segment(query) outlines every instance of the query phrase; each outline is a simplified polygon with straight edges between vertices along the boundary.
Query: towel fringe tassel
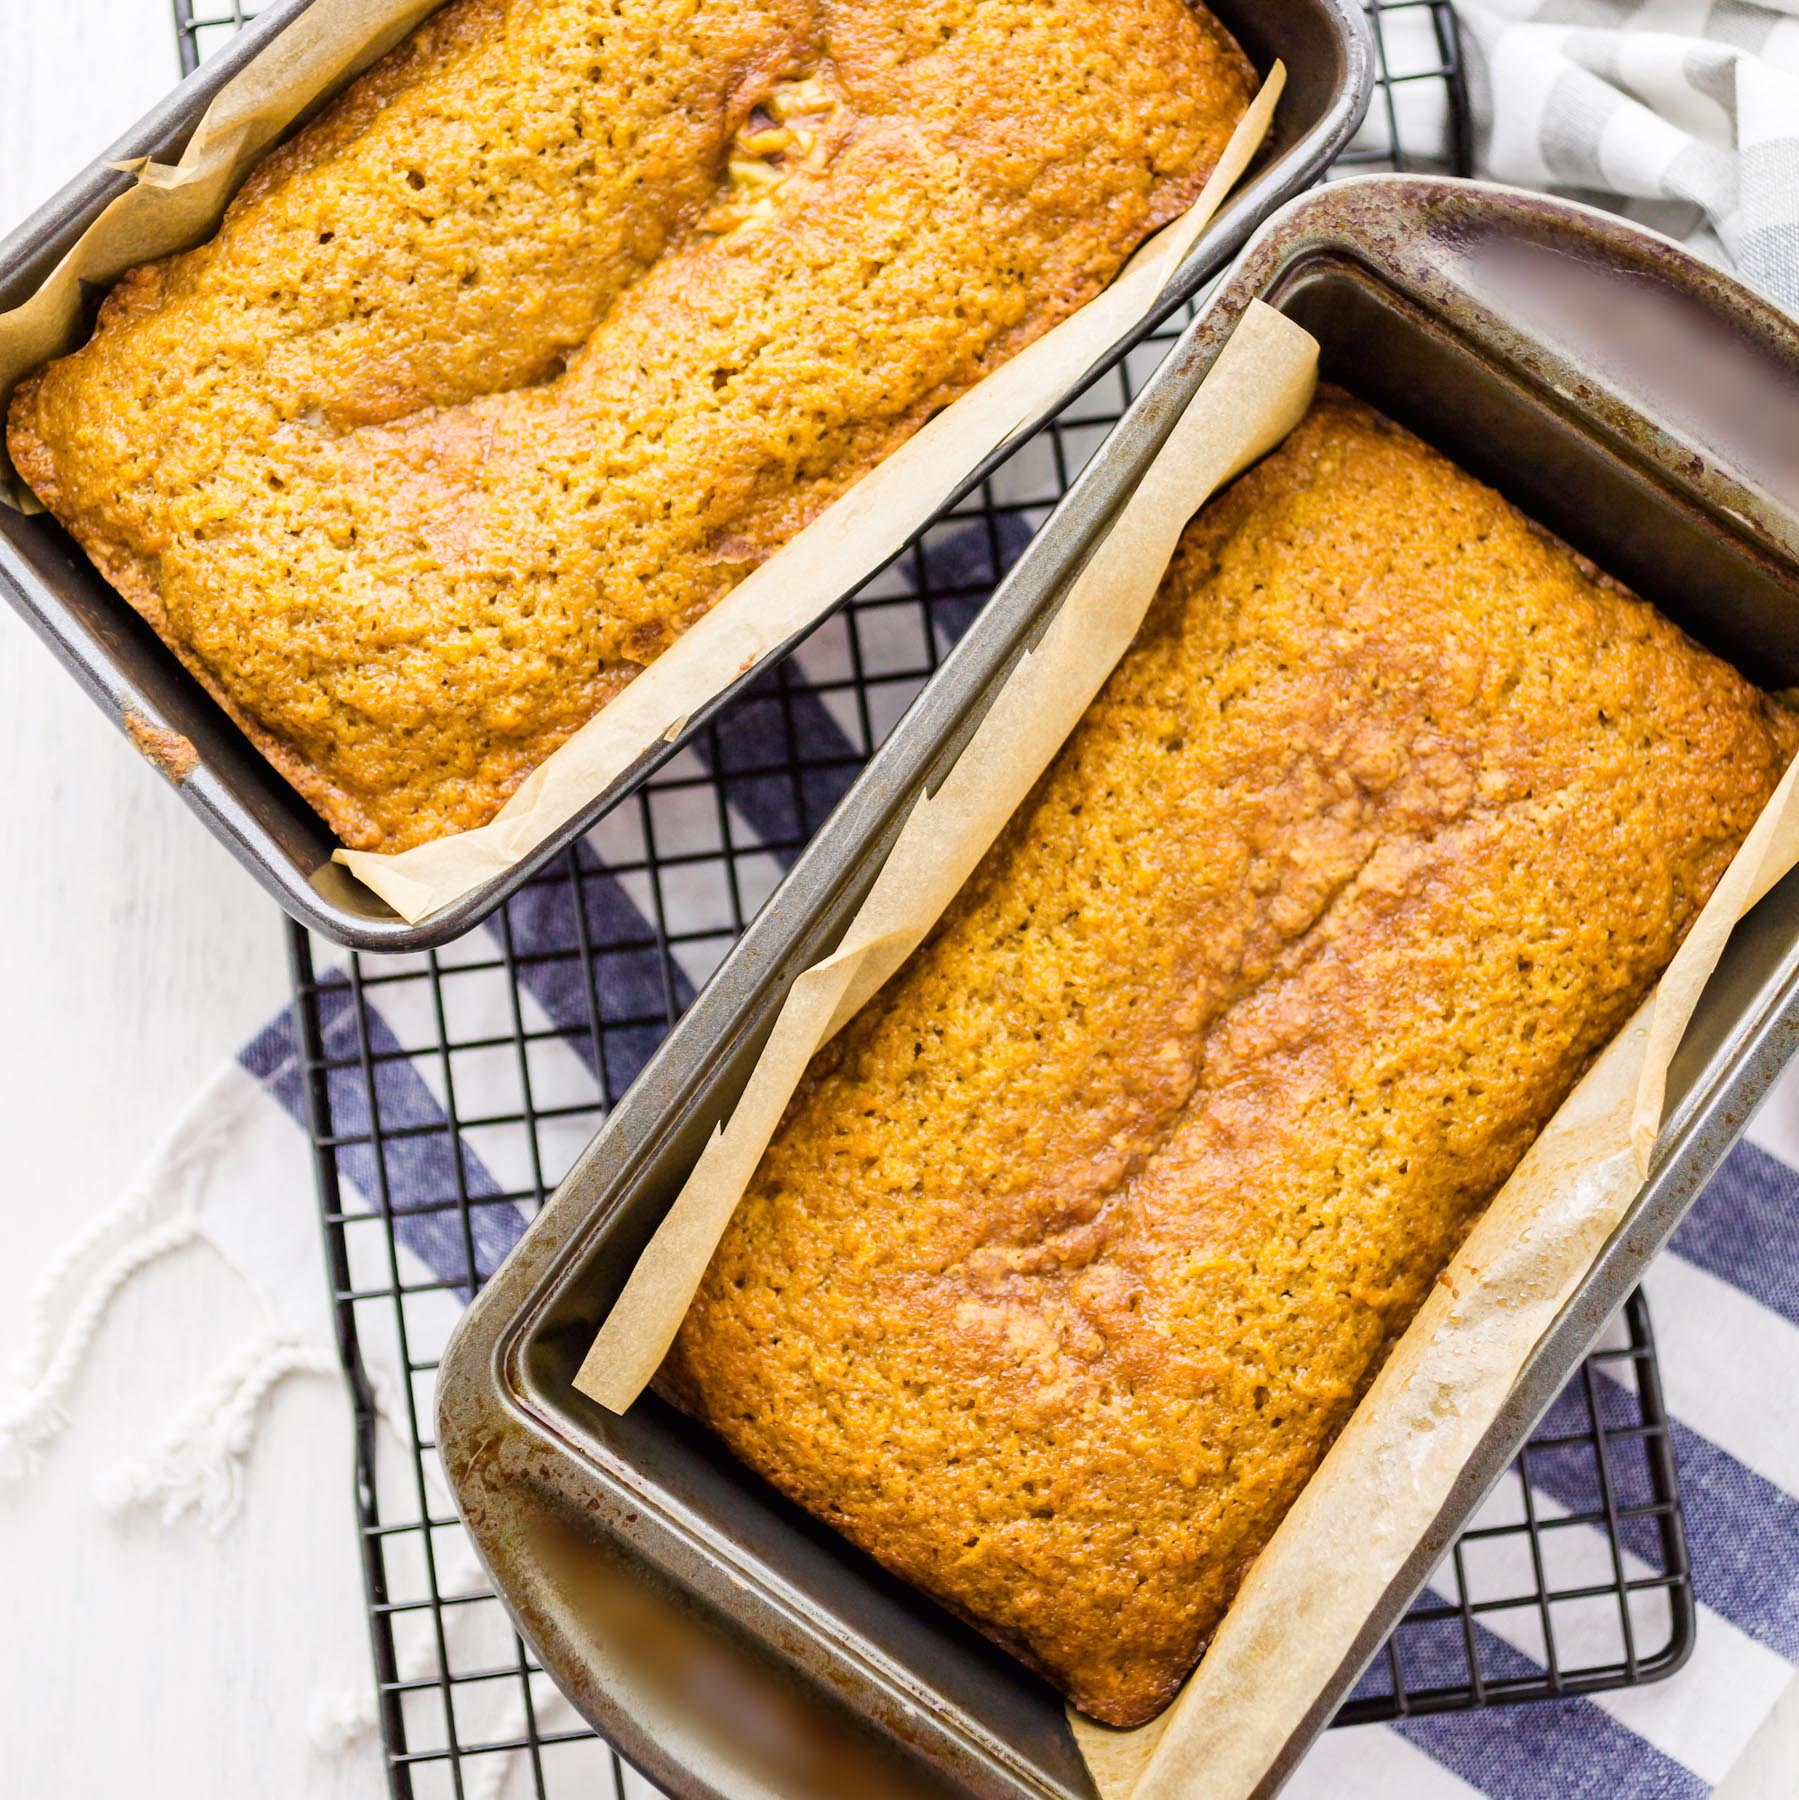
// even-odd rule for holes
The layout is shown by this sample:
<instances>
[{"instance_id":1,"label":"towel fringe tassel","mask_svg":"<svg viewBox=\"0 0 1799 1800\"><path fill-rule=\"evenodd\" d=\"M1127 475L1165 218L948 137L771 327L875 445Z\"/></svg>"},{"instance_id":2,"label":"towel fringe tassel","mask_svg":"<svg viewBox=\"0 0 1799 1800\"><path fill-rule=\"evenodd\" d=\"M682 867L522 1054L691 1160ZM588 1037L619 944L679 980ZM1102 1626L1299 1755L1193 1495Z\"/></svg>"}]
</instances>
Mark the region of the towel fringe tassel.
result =
<instances>
[{"instance_id":1,"label":"towel fringe tassel","mask_svg":"<svg viewBox=\"0 0 1799 1800\"><path fill-rule=\"evenodd\" d=\"M70 1418L63 1402L115 1297L137 1272L159 1258L194 1241L200 1235L197 1217L190 1207L158 1220L146 1195L129 1194L68 1247L45 1272L26 1302L25 1345L18 1362L23 1392L0 1408L0 1480L14 1481L36 1473L44 1447L67 1427Z\"/></svg>"},{"instance_id":2,"label":"towel fringe tassel","mask_svg":"<svg viewBox=\"0 0 1799 1800\"><path fill-rule=\"evenodd\" d=\"M135 1506L158 1506L164 1524L172 1524L189 1512L217 1533L235 1516L241 1504L244 1469L265 1400L279 1384L293 1374L339 1375L336 1353L327 1346L287 1339L265 1330L240 1347L199 1390L161 1439L136 1459L100 1478L96 1497L107 1510L116 1513Z\"/></svg>"},{"instance_id":3,"label":"towel fringe tassel","mask_svg":"<svg viewBox=\"0 0 1799 1800\"><path fill-rule=\"evenodd\" d=\"M228 1108L210 1117L193 1108L170 1127L126 1192L55 1255L33 1286L23 1308L21 1346L13 1368L20 1392L0 1403L0 1481L18 1480L37 1472L45 1446L68 1427L67 1396L116 1295L145 1265L200 1238L199 1207L206 1176L235 1122Z\"/></svg>"}]
</instances>

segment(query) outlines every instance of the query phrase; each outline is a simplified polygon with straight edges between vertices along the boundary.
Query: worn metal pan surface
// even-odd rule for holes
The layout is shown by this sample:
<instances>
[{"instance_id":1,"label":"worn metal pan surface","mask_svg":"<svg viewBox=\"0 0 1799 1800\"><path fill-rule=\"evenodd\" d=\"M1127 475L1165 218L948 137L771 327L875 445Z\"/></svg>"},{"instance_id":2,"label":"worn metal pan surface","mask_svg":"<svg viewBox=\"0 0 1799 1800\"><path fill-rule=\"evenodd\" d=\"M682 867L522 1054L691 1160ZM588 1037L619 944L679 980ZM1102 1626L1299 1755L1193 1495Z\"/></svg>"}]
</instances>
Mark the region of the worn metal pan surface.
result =
<instances>
[{"instance_id":1,"label":"worn metal pan surface","mask_svg":"<svg viewBox=\"0 0 1799 1800\"><path fill-rule=\"evenodd\" d=\"M439 1441L464 1516L523 1633L586 1718L675 1796L901 1792L1017 1800L1085 1800L1092 1793L1055 1694L1021 1667L764 1486L704 1433L651 1396L615 1419L570 1385L593 1332L707 1138L734 1102L794 975L833 947L913 799L940 777L1002 677L1050 616L1070 572L1145 465L1251 298L1277 305L1320 337L1326 375L1380 406L1461 461L1768 686L1799 683L1799 332L1779 314L1676 248L1587 209L1478 184L1375 176L1296 200L1263 229L969 632L614 1113L513 1255L474 1303L442 1367ZM1329 1694L1289 1744L1271 1785L1289 1772L1735 1138L1799 1033L1799 876L1790 877L1738 928L1672 1071L1668 1123L1644 1194L1526 1370L1418 1554L1387 1591Z\"/></svg>"},{"instance_id":2,"label":"worn metal pan surface","mask_svg":"<svg viewBox=\"0 0 1799 1800\"><path fill-rule=\"evenodd\" d=\"M99 704L154 759L166 733L188 740L194 755L164 766L189 805L290 914L338 943L366 949L409 950L440 944L471 928L641 782L790 644L753 667L688 722L682 738L646 755L529 858L419 925L409 925L330 857L339 840L245 738L54 521L0 507L0 588ZM1283 58L1290 73L1267 142L1243 184L1202 236L1139 337L1218 274L1260 220L1316 179L1352 135L1369 103L1374 58L1367 20L1356 0L1216 0L1215 8L1261 70ZM112 165L146 155L173 161L220 86L309 9L314 0L280 0L0 245L0 311L27 296L100 212L130 181ZM972 472L936 516L951 510L1005 454L1004 448ZM1048 417L1129 347L1123 346L1046 411Z\"/></svg>"}]
</instances>

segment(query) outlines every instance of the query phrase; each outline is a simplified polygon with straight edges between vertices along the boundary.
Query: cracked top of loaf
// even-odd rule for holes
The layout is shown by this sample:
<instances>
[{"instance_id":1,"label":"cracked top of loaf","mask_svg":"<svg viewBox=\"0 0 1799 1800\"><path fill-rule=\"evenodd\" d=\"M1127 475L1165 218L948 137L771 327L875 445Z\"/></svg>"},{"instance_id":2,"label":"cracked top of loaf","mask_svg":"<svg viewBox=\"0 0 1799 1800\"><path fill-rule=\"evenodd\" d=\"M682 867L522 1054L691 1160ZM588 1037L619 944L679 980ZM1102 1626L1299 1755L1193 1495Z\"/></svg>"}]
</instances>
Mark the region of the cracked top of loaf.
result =
<instances>
[{"instance_id":1,"label":"cracked top of loaf","mask_svg":"<svg viewBox=\"0 0 1799 1800\"><path fill-rule=\"evenodd\" d=\"M814 1063L726 1234L660 1381L778 1487L1044 1672L1097 1719L1136 1725L1166 1705L1201 1653L1244 1575L1471 1224L1581 1073L1648 991L1799 745L1796 719L1446 459L1355 401L1325 392L1284 446L1210 504L1189 528L1138 642L926 943Z\"/></svg>"},{"instance_id":2,"label":"cracked top of loaf","mask_svg":"<svg viewBox=\"0 0 1799 1800\"><path fill-rule=\"evenodd\" d=\"M254 172L208 244L131 272L113 289L89 344L21 385L10 411L9 450L29 485L249 735L351 846L396 850L488 820L521 779L730 588L944 403L1100 290L1147 233L1195 199L1253 89L1252 68L1217 21L1187 0L453 0Z\"/></svg>"}]
</instances>

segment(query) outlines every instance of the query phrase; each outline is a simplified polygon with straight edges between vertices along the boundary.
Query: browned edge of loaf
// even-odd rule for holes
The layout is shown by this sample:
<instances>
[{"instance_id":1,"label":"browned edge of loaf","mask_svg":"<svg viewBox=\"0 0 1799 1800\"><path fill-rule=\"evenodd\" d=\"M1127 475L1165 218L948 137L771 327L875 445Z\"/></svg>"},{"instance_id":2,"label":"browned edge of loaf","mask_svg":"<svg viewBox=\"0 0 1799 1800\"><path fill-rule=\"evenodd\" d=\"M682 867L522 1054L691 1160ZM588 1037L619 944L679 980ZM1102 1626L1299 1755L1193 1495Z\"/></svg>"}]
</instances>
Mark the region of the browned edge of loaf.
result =
<instances>
[{"instance_id":1,"label":"browned edge of loaf","mask_svg":"<svg viewBox=\"0 0 1799 1800\"><path fill-rule=\"evenodd\" d=\"M15 392L8 449L19 472L50 513L74 536L105 581L131 605L256 750L352 848L370 840L373 828L355 800L289 744L235 702L204 660L196 655L169 623L150 564L99 532L85 530L58 510L53 458L33 427L20 425L26 394L41 377L34 373Z\"/></svg>"},{"instance_id":2,"label":"browned edge of loaf","mask_svg":"<svg viewBox=\"0 0 1799 1800\"><path fill-rule=\"evenodd\" d=\"M259 718L235 702L207 663L175 632L161 598L154 564L61 506L53 455L35 425L35 396L45 370L38 369L16 384L7 406L6 447L20 477L52 516L75 538L106 582L132 606L255 748L351 849L380 849L386 841L382 828L353 795ZM208 243L242 211L320 148L353 133L438 52L478 33L492 8L489 0L449 0L255 166L228 204ZM91 337L154 301L162 269L194 253L187 250L126 270L101 303ZM1046 301L1036 317L997 347L1002 361L1027 346L1095 297L1108 283L1097 278ZM1216 164L1207 164L1161 182L1150 202L1144 237L1174 220L1196 201ZM1232 32L1199 0L1183 0L1226 60L1233 63L1253 94L1260 77ZM887 450L897 447L955 396L930 397L896 426ZM522 768L487 817L491 819L531 771ZM831 503L828 495L802 511L800 530Z\"/></svg>"},{"instance_id":3,"label":"browned edge of loaf","mask_svg":"<svg viewBox=\"0 0 1799 1800\"><path fill-rule=\"evenodd\" d=\"M199 765L198 753L191 741L182 734L158 725L128 705L121 716L128 738L139 753L173 784L180 786Z\"/></svg>"},{"instance_id":4,"label":"browned edge of loaf","mask_svg":"<svg viewBox=\"0 0 1799 1800\"><path fill-rule=\"evenodd\" d=\"M1182 1688L1210 1640L1199 1644L1185 1669L1159 1668L1137 1688L1127 1709L1099 1703L1070 1684L1067 1671L1053 1671L1005 1624L974 1612L934 1583L926 1591L931 1602L970 1625L1069 1694L1075 1705L1103 1722L1127 1728L1145 1724L1164 1710ZM1559 537L1512 505L1512 516L1535 537L1559 551L1593 585L1656 614L1695 654L1713 662L1719 660L1664 614ZM863 1551L902 1579L917 1580L903 1544L884 1546L858 1534L856 1521L818 1493L789 1492L787 1496L858 1544ZM703 1426L715 1429L714 1414L696 1385L679 1340L652 1384L662 1397ZM1763 690L1749 689L1764 704L1774 748L1784 757L1799 745L1799 715ZM1328 383L1319 389L1319 399L1327 404L1347 404L1396 437L1418 442L1416 436ZM819 1053L807 1078L825 1072L841 1060L842 1038ZM1359 1386L1364 1394L1397 1339L1392 1339L1363 1373ZM1603 1046L1587 1055L1568 1084L1570 1089L1603 1051ZM1356 1409L1351 1405L1343 1421L1319 1449L1319 1463ZM1253 1562L1253 1556L1238 1573L1238 1585ZM797 1093L790 1114L801 1099Z\"/></svg>"}]
</instances>

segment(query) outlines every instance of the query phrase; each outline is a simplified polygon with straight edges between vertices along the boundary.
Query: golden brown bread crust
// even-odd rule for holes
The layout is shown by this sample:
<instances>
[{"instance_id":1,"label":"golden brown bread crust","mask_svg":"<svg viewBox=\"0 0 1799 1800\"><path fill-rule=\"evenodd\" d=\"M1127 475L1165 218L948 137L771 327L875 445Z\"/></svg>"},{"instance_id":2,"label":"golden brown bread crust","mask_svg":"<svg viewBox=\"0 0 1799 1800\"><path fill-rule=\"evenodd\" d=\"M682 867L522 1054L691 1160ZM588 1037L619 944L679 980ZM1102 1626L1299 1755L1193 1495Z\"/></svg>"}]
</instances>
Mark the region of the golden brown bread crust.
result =
<instances>
[{"instance_id":1,"label":"golden brown bread crust","mask_svg":"<svg viewBox=\"0 0 1799 1800\"><path fill-rule=\"evenodd\" d=\"M1467 475L1360 404L1326 393L1285 445L1207 508L1189 529L1138 643L924 947L815 1063L728 1230L660 1381L777 1486L1048 1675L1093 1717L1126 1726L1154 1716L1190 1671L1246 1571L1473 1220L1589 1061L1651 985L1799 743L1793 718Z\"/></svg>"},{"instance_id":2,"label":"golden brown bread crust","mask_svg":"<svg viewBox=\"0 0 1799 1800\"><path fill-rule=\"evenodd\" d=\"M255 172L208 245L132 272L111 293L90 344L21 385L10 409L9 447L22 476L199 679L350 845L395 850L486 821L527 773L675 637L926 417L1104 286L1146 232L1192 202L1252 92L1251 67L1210 15L1171 0L454 0Z\"/></svg>"}]
</instances>

